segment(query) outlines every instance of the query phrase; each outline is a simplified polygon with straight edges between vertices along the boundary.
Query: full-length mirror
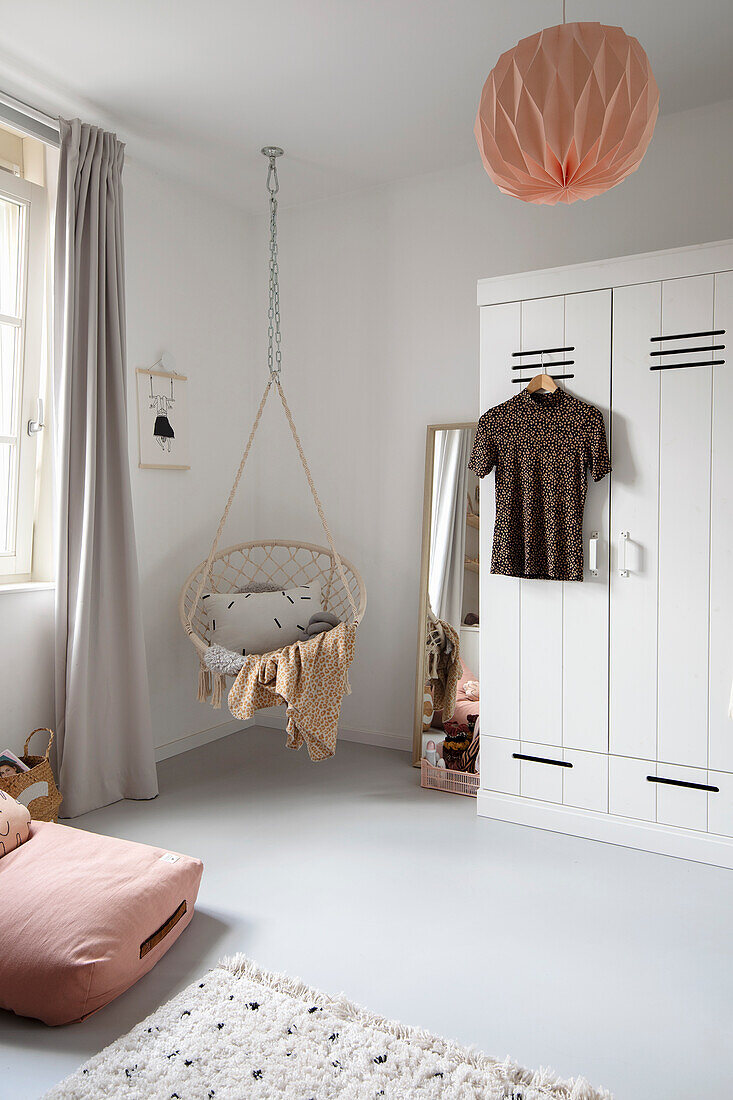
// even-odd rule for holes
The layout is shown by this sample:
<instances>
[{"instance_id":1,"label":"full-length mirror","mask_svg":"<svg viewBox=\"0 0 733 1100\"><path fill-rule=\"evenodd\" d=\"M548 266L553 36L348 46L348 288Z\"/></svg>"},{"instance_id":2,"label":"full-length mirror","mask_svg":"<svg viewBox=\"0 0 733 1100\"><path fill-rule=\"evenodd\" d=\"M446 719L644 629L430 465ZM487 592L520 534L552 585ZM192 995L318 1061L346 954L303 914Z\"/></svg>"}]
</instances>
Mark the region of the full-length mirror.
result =
<instances>
[{"instance_id":1,"label":"full-length mirror","mask_svg":"<svg viewBox=\"0 0 733 1100\"><path fill-rule=\"evenodd\" d=\"M413 763L418 764L429 746L428 758L432 760L436 750L442 760L441 746L448 734L462 744L471 742L478 715L479 635L479 480L468 467L477 424L473 423L429 425L427 432L415 704L413 744Z\"/></svg>"}]
</instances>

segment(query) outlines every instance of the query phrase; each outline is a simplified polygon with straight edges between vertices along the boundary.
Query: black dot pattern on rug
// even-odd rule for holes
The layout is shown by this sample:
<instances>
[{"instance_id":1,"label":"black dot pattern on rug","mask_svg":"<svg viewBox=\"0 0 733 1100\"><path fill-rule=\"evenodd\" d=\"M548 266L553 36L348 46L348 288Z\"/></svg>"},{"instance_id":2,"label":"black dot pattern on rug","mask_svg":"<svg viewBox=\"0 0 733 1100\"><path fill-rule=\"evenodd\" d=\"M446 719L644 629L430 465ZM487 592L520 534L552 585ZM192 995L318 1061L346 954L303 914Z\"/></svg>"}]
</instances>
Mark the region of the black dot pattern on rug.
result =
<instances>
[{"instance_id":1,"label":"black dot pattern on rug","mask_svg":"<svg viewBox=\"0 0 733 1100\"><path fill-rule=\"evenodd\" d=\"M251 1001L253 1002L249 1002L248 1006L251 1010L255 1011L259 1009L260 1007L260 1003L256 1001Z\"/></svg>"},{"instance_id":2,"label":"black dot pattern on rug","mask_svg":"<svg viewBox=\"0 0 733 1100\"><path fill-rule=\"evenodd\" d=\"M224 1026L225 1026L223 1022L221 1022L217 1024L217 1028L220 1030L224 1028Z\"/></svg>"},{"instance_id":3,"label":"black dot pattern on rug","mask_svg":"<svg viewBox=\"0 0 733 1100\"><path fill-rule=\"evenodd\" d=\"M376 1057L372 1060L376 1064L381 1064L386 1063L387 1059L387 1054L383 1054Z\"/></svg>"},{"instance_id":4,"label":"black dot pattern on rug","mask_svg":"<svg viewBox=\"0 0 733 1100\"><path fill-rule=\"evenodd\" d=\"M339 1032L334 1032L329 1036L329 1040L333 1042L337 1040L339 1036Z\"/></svg>"},{"instance_id":5,"label":"black dot pattern on rug","mask_svg":"<svg viewBox=\"0 0 733 1100\"><path fill-rule=\"evenodd\" d=\"M261 1079L263 1076L263 1072L261 1069L257 1069L252 1071L252 1077L255 1079Z\"/></svg>"}]
</instances>

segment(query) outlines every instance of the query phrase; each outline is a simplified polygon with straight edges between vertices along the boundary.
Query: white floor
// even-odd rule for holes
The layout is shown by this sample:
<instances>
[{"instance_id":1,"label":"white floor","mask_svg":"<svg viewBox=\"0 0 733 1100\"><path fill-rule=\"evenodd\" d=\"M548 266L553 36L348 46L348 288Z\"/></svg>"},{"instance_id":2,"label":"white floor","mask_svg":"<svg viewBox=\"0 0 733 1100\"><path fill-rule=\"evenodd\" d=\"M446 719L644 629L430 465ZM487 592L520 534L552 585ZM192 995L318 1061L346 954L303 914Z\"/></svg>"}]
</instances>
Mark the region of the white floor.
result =
<instances>
[{"instance_id":1,"label":"white floor","mask_svg":"<svg viewBox=\"0 0 733 1100\"><path fill-rule=\"evenodd\" d=\"M197 913L188 931L150 975L112 1005L83 1024L54 1030L0 1012L0 1099L32 1100L226 954L243 951L268 968L282 970L332 992L341 991L374 1010L534 1067L548 1064L564 1075L581 1074L613 1091L618 1100L686 1100L733 1096L733 972L733 872L475 818L474 800L420 790L419 775L403 753L342 742L335 760L313 767L304 754L284 750L282 732L258 729L240 733L160 765L161 795L151 803L119 803L74 822L81 827L192 853L206 864Z\"/></svg>"}]
</instances>

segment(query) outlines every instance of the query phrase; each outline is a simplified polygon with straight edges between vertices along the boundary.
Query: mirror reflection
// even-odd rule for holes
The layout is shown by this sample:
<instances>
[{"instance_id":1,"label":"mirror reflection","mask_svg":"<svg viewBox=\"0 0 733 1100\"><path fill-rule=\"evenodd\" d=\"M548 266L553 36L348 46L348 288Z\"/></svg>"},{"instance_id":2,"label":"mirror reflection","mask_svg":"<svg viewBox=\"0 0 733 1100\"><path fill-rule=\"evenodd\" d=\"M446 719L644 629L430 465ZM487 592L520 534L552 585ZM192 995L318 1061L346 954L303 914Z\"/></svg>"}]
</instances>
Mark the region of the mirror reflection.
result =
<instances>
[{"instance_id":1,"label":"mirror reflection","mask_svg":"<svg viewBox=\"0 0 733 1100\"><path fill-rule=\"evenodd\" d=\"M474 776L478 745L479 681L479 479L468 467L476 430L476 423L428 426L427 433L425 489L413 759L417 765L424 757L432 767Z\"/></svg>"}]
</instances>

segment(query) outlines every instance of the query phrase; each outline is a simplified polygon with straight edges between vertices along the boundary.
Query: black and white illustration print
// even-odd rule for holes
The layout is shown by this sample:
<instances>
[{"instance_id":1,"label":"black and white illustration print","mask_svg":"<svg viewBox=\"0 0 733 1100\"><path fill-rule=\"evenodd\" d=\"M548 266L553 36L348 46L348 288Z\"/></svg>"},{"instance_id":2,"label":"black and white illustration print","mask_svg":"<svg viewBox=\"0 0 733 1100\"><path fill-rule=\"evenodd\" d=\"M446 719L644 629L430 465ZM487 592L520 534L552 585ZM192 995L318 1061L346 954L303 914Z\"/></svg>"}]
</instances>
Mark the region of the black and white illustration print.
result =
<instances>
[{"instance_id":1,"label":"black and white illustration print","mask_svg":"<svg viewBox=\"0 0 733 1100\"><path fill-rule=\"evenodd\" d=\"M137 372L140 453L140 468L189 469L188 448L187 397L187 378L176 373L153 368Z\"/></svg>"}]
</instances>

